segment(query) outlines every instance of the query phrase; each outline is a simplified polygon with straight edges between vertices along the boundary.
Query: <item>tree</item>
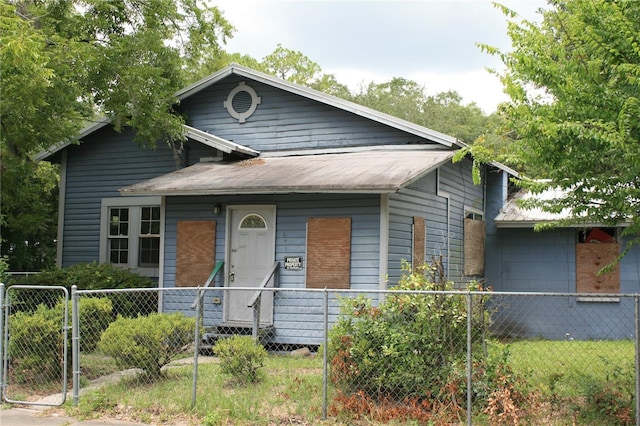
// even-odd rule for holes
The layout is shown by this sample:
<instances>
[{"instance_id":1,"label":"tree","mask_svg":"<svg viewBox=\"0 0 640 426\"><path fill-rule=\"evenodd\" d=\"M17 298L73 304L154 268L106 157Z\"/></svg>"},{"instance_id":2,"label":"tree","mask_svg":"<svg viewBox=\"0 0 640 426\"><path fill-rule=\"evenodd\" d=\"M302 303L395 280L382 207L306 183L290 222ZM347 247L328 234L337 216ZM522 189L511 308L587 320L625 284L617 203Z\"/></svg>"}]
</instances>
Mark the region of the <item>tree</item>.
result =
<instances>
[{"instance_id":1,"label":"tree","mask_svg":"<svg viewBox=\"0 0 640 426\"><path fill-rule=\"evenodd\" d=\"M500 78L511 101L500 108L512 133L514 152L524 164L528 164L533 177L550 179L545 182L524 178L522 185L535 193L554 186L566 192L565 198L536 203L546 210L556 213L567 207L572 213L566 224L601 223L608 226L627 225L622 233L631 237L628 247L640 241L640 2L621 0L552 0L547 10L539 10L542 19L540 23L523 20L515 23L516 13L500 5L509 20L508 32L514 48L507 53L485 45L480 46L487 52L498 56L507 68Z\"/></svg>"},{"instance_id":2,"label":"tree","mask_svg":"<svg viewBox=\"0 0 640 426\"><path fill-rule=\"evenodd\" d=\"M456 137L468 143L473 143L485 130L489 121L488 117L483 114L481 109L474 103L463 105L461 96L455 91L442 92L432 96L426 95L425 88L417 82L403 78L396 77L387 82L378 84L372 82L365 86L361 87L360 91L352 96L351 100L360 104L394 116Z\"/></svg>"},{"instance_id":3,"label":"tree","mask_svg":"<svg viewBox=\"0 0 640 426\"><path fill-rule=\"evenodd\" d=\"M336 96L343 97L349 97L348 87L338 82L334 75L322 73L321 66L300 52L285 48L278 44L275 50L261 61L259 69L267 73L283 79L321 91Z\"/></svg>"},{"instance_id":4,"label":"tree","mask_svg":"<svg viewBox=\"0 0 640 426\"><path fill-rule=\"evenodd\" d=\"M81 128L101 115L110 117L117 131L128 125L133 128L138 142L151 146L183 138L182 119L174 110L175 100L174 93L185 84L185 69L194 68L220 51L220 42L231 36L232 28L216 7L203 7L197 0L66 0L16 0L0 3L0 150L2 164L2 212L0 219L3 240L2 255L17 256L16 249L44 237L30 225L38 222L38 230L54 217L47 207L30 204L50 200L50 184L43 184L44 193L39 196L37 182L43 178L43 169L38 170L29 160L33 154L53 144L73 139ZM27 210L31 218L27 221L17 215ZM37 243L51 246L54 239L48 238ZM30 263L22 259L17 264Z\"/></svg>"}]
</instances>

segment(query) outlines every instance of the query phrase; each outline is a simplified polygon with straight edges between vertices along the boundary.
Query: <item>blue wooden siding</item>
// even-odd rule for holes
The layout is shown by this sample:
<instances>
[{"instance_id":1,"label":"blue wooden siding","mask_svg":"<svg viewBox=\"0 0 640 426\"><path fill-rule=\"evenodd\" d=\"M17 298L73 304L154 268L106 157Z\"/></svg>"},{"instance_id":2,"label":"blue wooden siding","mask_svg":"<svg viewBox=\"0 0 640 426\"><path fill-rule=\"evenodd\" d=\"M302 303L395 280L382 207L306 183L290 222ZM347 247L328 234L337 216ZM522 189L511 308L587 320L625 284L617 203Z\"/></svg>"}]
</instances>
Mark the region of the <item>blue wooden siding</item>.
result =
<instances>
[{"instance_id":1,"label":"blue wooden siding","mask_svg":"<svg viewBox=\"0 0 640 426\"><path fill-rule=\"evenodd\" d=\"M499 214L507 198L508 176L507 172L499 171L494 169L490 169L484 178L486 182L486 198L485 221L486 230L485 241L485 277L487 284L492 286L497 291L502 291L501 284L495 277L501 275L502 261L502 257L497 228L493 219Z\"/></svg>"},{"instance_id":2,"label":"blue wooden siding","mask_svg":"<svg viewBox=\"0 0 640 426\"><path fill-rule=\"evenodd\" d=\"M175 282L176 234L177 222L181 220L216 220L216 261L224 259L226 219L225 214L213 215L212 204L221 203L224 209L226 205L252 204L276 204L276 259L283 265L285 256L302 257L306 263L306 224L309 217L350 217L352 221L351 270L351 290L363 292L377 288L379 279L379 195L339 195L299 194L297 195L258 196L190 197L167 197L166 202L164 287L173 287ZM279 343L319 344L322 331L323 295L289 291L281 293L276 297L274 310L275 340ZM279 288L305 289L305 271L286 270L281 266L279 273ZM222 305L211 305L212 297L223 297L223 292L218 290L205 298L206 325L218 324L222 319ZM190 294L184 297L166 296L163 307L165 311L189 311L194 296ZM337 315L337 306L334 302L331 306L331 315ZM220 277L215 284L223 285Z\"/></svg>"},{"instance_id":3,"label":"blue wooden siding","mask_svg":"<svg viewBox=\"0 0 640 426\"><path fill-rule=\"evenodd\" d=\"M231 76L226 79L190 97L182 102L181 108L188 112L188 124L236 143L261 151L347 147L389 144L400 144L425 143L424 139L324 104L257 82L247 81L247 84L254 88L262 100L255 112L245 123L240 123L229 115L223 104L229 92L244 80L236 76Z\"/></svg>"},{"instance_id":4,"label":"blue wooden siding","mask_svg":"<svg viewBox=\"0 0 640 426\"><path fill-rule=\"evenodd\" d=\"M465 280L463 272L463 223L465 207L470 207L484 212L483 186L473 184L471 174L471 161L465 160L456 164L448 163L439 168L438 174L432 173L390 197L389 263L388 268L390 284L397 283L401 275L401 260L411 261L412 252L412 232L413 216L425 217L426 231L426 260L430 260L432 256L442 256L449 279L459 283ZM436 188L448 194L449 199L437 194ZM435 178L440 179L437 188Z\"/></svg>"},{"instance_id":5,"label":"blue wooden siding","mask_svg":"<svg viewBox=\"0 0 640 426\"><path fill-rule=\"evenodd\" d=\"M514 337L540 337L563 339L568 332L575 339L630 338L633 333L633 298L624 298L617 302L582 302L570 297L521 297L501 298L495 303L501 306L495 319L501 324L508 324L510 328L500 331ZM566 228L537 232L530 228L524 229L497 229L497 251L495 259L499 259L499 268L494 268L487 277L487 283L499 291L564 293L576 293L576 262L575 255L576 229ZM620 262L620 294L634 294L640 291L640 249L636 247Z\"/></svg>"},{"instance_id":6,"label":"blue wooden siding","mask_svg":"<svg viewBox=\"0 0 640 426\"><path fill-rule=\"evenodd\" d=\"M130 131L116 132L106 127L85 138L81 145L72 145L67 149L66 186L64 220L64 231L62 260L63 266L69 266L77 263L97 261L99 256L100 226L100 215L101 199L120 196L118 190L125 186L175 170L176 166L172 151L164 144L158 144L156 149L143 148L133 141L133 135ZM197 157L204 155L203 150L205 149L213 156L216 150L197 144L195 151Z\"/></svg>"}]
</instances>

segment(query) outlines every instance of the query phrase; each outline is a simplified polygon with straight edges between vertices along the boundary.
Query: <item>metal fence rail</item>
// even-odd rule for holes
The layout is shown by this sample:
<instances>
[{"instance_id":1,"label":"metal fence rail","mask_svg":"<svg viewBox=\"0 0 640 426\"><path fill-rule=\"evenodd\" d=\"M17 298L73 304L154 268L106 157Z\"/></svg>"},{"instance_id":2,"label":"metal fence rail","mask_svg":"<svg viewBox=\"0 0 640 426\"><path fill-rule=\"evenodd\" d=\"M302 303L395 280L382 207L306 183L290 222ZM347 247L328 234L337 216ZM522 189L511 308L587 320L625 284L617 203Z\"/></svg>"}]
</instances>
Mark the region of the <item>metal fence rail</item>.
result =
<instances>
[{"instance_id":1,"label":"metal fence rail","mask_svg":"<svg viewBox=\"0 0 640 426\"><path fill-rule=\"evenodd\" d=\"M227 322L225 299L242 294L255 295L255 288L202 287L104 290L72 290L69 322L72 326L71 347L73 403L78 404L83 395L81 384L93 380L100 366L113 365L118 380L138 380L152 386L155 377L106 353L115 340L129 339L128 348L139 344L140 336L129 335L125 325L105 342L105 333L113 332L115 318L155 318L148 327L162 327L164 323L156 317L158 310L169 317L169 338L162 342L174 358L183 358L191 367L181 366L181 376L189 375L188 404L193 408L210 390L202 380L202 360L211 361L212 347L218 339L237 334L257 337L270 352L282 354L311 352L318 361L317 382L310 380L322 396L319 417L325 418L340 408L335 396L354 392L381 403L392 401L416 401L457 389L458 395L449 395L459 407L460 420L470 425L478 414L477 401L483 398L496 408L500 402L487 384L485 359L508 365L515 382L527 391L555 401L588 401L598 392L608 392L633 400L632 421L639 426L640 365L639 324L640 296L636 294L601 295L566 293L536 293L468 291L368 291L273 288L265 287L262 291L273 296L263 298L261 309L247 308L247 322ZM15 346L13 328L17 309L34 314L50 295L27 288L17 296L20 289L9 287L6 291L0 286L0 305L2 312L0 352L5 363L0 378L4 401L15 388L15 381L24 355ZM347 358L339 359L339 349L329 336L343 329L358 332L350 338ZM459 317L438 316L445 319L440 323L431 315L443 306L468 313ZM175 364L166 360L153 360L164 373ZM370 325L382 320L392 321L390 328L382 329ZM359 360L370 368L340 369ZM191 319L194 328L186 327L184 317ZM437 356L428 354L431 347L438 347ZM60 363L65 363L66 349L60 355ZM278 374L300 374L279 369Z\"/></svg>"}]
</instances>

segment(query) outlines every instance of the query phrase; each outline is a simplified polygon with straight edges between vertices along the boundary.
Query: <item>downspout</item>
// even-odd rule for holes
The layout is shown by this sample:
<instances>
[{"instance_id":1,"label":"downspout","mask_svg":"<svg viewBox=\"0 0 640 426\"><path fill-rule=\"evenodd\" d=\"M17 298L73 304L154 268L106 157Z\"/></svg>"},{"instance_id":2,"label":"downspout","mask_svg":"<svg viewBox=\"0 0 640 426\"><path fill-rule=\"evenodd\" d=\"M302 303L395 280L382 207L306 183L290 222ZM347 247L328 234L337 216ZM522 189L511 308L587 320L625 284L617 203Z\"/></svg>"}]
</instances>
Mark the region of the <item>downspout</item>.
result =
<instances>
[{"instance_id":1,"label":"downspout","mask_svg":"<svg viewBox=\"0 0 640 426\"><path fill-rule=\"evenodd\" d=\"M64 230L65 208L66 179L67 163L67 151L63 149L61 153L60 170L59 192L58 201L58 209L57 232L56 255L56 266L60 268L62 267L63 257L63 242Z\"/></svg>"},{"instance_id":2,"label":"downspout","mask_svg":"<svg viewBox=\"0 0 640 426\"><path fill-rule=\"evenodd\" d=\"M450 210L450 194L446 192L440 190L441 185L440 182L440 169L437 169L436 190L436 195L445 199L446 201L446 273L447 279L449 278L450 260Z\"/></svg>"}]
</instances>

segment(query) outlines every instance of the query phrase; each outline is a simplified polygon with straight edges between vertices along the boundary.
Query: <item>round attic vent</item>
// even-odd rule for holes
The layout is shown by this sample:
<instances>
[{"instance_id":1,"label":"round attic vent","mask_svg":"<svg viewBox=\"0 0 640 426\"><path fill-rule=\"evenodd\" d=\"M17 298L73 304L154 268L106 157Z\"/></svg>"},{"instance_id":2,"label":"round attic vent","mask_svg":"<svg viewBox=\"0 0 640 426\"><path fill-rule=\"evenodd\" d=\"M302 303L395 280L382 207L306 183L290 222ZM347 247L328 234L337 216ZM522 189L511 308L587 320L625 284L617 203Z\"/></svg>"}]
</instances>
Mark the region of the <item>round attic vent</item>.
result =
<instances>
[{"instance_id":1,"label":"round attic vent","mask_svg":"<svg viewBox=\"0 0 640 426\"><path fill-rule=\"evenodd\" d=\"M251 87L245 84L245 82L240 82L235 88L231 90L223 104L231 116L239 121L239 123L244 123L255 111L257 107L261 102L261 97L257 96L256 91Z\"/></svg>"}]
</instances>

